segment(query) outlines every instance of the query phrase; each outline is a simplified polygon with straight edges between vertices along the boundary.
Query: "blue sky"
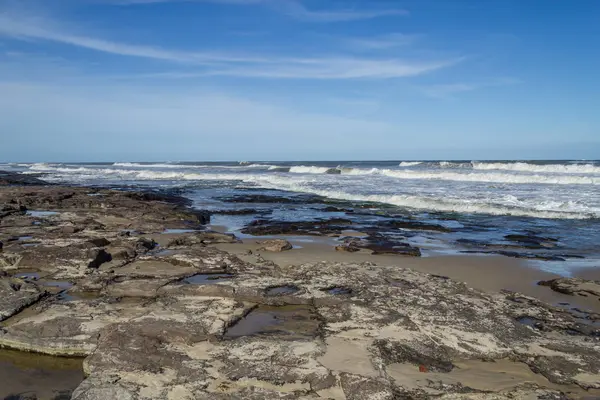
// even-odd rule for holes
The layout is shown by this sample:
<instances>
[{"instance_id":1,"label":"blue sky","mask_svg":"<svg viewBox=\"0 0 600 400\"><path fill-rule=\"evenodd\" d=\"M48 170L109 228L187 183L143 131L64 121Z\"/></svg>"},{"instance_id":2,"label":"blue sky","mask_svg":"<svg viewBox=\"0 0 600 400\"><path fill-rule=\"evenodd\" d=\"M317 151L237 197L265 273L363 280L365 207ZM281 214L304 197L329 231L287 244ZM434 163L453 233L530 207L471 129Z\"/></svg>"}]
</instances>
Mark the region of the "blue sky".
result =
<instances>
[{"instance_id":1,"label":"blue sky","mask_svg":"<svg viewBox=\"0 0 600 400\"><path fill-rule=\"evenodd\" d=\"M0 0L0 161L246 160L391 159L429 159L600 158L600 1L590 0L406 0Z\"/></svg>"}]
</instances>

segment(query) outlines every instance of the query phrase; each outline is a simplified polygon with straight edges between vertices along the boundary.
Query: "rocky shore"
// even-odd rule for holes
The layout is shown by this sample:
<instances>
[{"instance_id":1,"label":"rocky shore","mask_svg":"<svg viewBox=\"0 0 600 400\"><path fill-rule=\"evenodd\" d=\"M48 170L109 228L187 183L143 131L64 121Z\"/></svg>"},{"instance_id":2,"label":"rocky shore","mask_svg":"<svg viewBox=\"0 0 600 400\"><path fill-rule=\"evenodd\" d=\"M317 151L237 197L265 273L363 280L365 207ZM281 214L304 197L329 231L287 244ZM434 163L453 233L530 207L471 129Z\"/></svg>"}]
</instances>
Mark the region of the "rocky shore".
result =
<instances>
[{"instance_id":1,"label":"rocky shore","mask_svg":"<svg viewBox=\"0 0 600 400\"><path fill-rule=\"evenodd\" d=\"M186 198L158 193L42 185L16 181L5 176L0 188L0 343L1 348L61 357L83 357L84 380L68 394L56 392L55 397L78 400L131 399L587 399L600 398L600 316L588 310L569 310L514 292L486 293L442 276L401 268L405 256L419 256L413 247L394 244L398 266L377 265L377 253L389 248L373 231L365 238L347 238L339 250L373 251L373 262L317 262L280 265L261 257L261 251L296 251L279 240L262 243L260 251L240 257L214 246L225 242L233 246L242 241L234 236L209 230L210 214L190 208ZM561 281L544 283L549 289L598 300L600 292L595 281ZM315 228L299 224L267 225L259 220L245 228L248 235L306 233ZM42 398L34 393L5 392L10 385L0 385L0 394L7 399ZM346 222L337 219L322 226L330 233L342 235ZM551 246L551 238L511 238L534 246Z\"/></svg>"}]
</instances>

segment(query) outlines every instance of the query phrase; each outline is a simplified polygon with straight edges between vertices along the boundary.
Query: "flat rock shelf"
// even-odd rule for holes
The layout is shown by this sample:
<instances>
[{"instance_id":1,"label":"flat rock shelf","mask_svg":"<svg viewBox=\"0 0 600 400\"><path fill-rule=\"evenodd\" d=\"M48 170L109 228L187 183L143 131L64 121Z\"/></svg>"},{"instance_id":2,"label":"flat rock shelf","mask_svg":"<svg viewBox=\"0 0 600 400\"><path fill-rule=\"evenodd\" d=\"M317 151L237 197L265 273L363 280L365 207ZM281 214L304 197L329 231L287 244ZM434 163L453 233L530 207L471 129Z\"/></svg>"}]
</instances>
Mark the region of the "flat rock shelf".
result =
<instances>
[{"instance_id":1,"label":"flat rock shelf","mask_svg":"<svg viewBox=\"0 0 600 400\"><path fill-rule=\"evenodd\" d=\"M35 181L26 186L0 187L0 384L0 399L70 399L77 400L134 399L469 399L476 400L531 399L587 399L600 397L600 339L596 313L550 305L516 292L483 292L448 278L401 267L403 262L414 257L397 257L397 265L386 266L375 264L383 247L418 256L411 246L385 242L372 231L365 239L345 238L345 245L371 258L374 262L300 262L282 266L250 251L244 257L221 249L217 245L243 246L238 237L208 230L209 214L193 209L180 196L81 187L37 186ZM594 284L558 282L553 286L595 297ZM326 231L341 235L343 220L330 220L320 226ZM277 230L298 234L315 227L278 225ZM250 227L253 233L271 233L260 222ZM535 245L552 246L552 239L537 237ZM330 252L348 257L354 254L336 252L331 245ZM442 229L428 224L419 229ZM287 248L291 258L299 250ZM52 213L27 213L28 209Z\"/></svg>"}]
</instances>

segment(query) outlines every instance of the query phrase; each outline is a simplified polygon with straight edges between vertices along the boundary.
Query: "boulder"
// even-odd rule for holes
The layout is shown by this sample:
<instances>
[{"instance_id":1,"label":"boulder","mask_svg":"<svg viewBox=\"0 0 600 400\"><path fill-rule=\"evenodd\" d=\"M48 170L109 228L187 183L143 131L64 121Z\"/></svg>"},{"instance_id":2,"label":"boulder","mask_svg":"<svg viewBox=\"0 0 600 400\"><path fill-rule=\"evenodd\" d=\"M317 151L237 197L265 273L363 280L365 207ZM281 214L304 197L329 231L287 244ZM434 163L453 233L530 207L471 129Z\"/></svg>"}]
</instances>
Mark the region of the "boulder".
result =
<instances>
[{"instance_id":1,"label":"boulder","mask_svg":"<svg viewBox=\"0 0 600 400\"><path fill-rule=\"evenodd\" d=\"M168 243L167 248L181 248L190 247L196 245L201 245L221 243L236 243L240 241L232 234L227 234L211 231L204 231L182 236L177 238Z\"/></svg>"},{"instance_id":2,"label":"boulder","mask_svg":"<svg viewBox=\"0 0 600 400\"><path fill-rule=\"evenodd\" d=\"M280 239L275 239L273 240L269 240L258 242L257 243L262 246L258 249L261 250L275 252L280 252L293 249L293 245L286 240Z\"/></svg>"},{"instance_id":3,"label":"boulder","mask_svg":"<svg viewBox=\"0 0 600 400\"><path fill-rule=\"evenodd\" d=\"M559 278L550 280L538 282L538 285L544 286L548 286L553 290L557 292L569 295L578 295L586 297L589 296L600 298L600 282L575 278Z\"/></svg>"},{"instance_id":4,"label":"boulder","mask_svg":"<svg viewBox=\"0 0 600 400\"><path fill-rule=\"evenodd\" d=\"M104 263L112 261L112 256L103 249L92 249L89 254L92 260L88 263L88 268L92 268L96 269L100 267Z\"/></svg>"},{"instance_id":5,"label":"boulder","mask_svg":"<svg viewBox=\"0 0 600 400\"><path fill-rule=\"evenodd\" d=\"M348 252L353 253L351 252L356 252L360 251L360 248L355 246L356 245L348 244L343 244L345 245L341 245L335 246L335 251L342 252Z\"/></svg>"}]
</instances>

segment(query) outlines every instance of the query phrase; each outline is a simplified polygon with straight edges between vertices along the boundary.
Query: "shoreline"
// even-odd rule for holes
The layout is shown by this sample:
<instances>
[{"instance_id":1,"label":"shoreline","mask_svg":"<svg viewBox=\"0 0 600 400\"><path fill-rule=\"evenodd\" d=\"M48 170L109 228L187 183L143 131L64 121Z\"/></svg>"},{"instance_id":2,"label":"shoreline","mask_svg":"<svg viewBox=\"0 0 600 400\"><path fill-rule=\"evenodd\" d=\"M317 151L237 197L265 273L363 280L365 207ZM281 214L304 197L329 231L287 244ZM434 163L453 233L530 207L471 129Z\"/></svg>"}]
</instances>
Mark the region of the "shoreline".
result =
<instances>
[{"instance_id":1,"label":"shoreline","mask_svg":"<svg viewBox=\"0 0 600 400\"><path fill-rule=\"evenodd\" d=\"M277 242L285 251L259 250L270 237L244 237L241 241L209 224L209 214L189 207L187 199L159 194L84 187L48 186L0 186L0 243L0 296L0 346L58 356L83 355L85 378L72 393L73 400L101 398L188 399L200 398L297 399L322 398L338 399L367 398L436 398L442 395L457 396L469 388L469 399L487 399L486 392L500 399L566 395L571 398L600 395L600 341L596 324L598 298L562 294L534 283L558 276L534 269L517 259L485 255L418 257L372 254L364 248L352 252L336 251L334 238L286 236L292 244ZM480 379L469 379L476 370Z\"/></svg>"},{"instance_id":2,"label":"shoreline","mask_svg":"<svg viewBox=\"0 0 600 400\"><path fill-rule=\"evenodd\" d=\"M297 241L287 236L283 235L275 238L287 240L294 245L302 247L283 252L257 251L262 246L256 243L267 239L255 238L242 240L243 244L218 244L216 247L236 255L241 258L250 260L254 257L246 255L248 250L280 265L288 266L310 262L350 262L357 263L370 262L382 266L394 266L432 274L446 276L456 281L464 282L470 287L488 292L513 291L537 298L549 304L569 303L576 307L582 307L600 313L600 301L581 297L576 298L572 296L555 292L544 286L539 286L537 282L560 278L560 275L542 271L520 260L501 256L485 255L455 255L424 257L406 257L390 255L372 255L367 252L348 253L335 251L331 242L319 237L310 238L311 241ZM592 273L578 275L574 277L600 281L600 270Z\"/></svg>"}]
</instances>

